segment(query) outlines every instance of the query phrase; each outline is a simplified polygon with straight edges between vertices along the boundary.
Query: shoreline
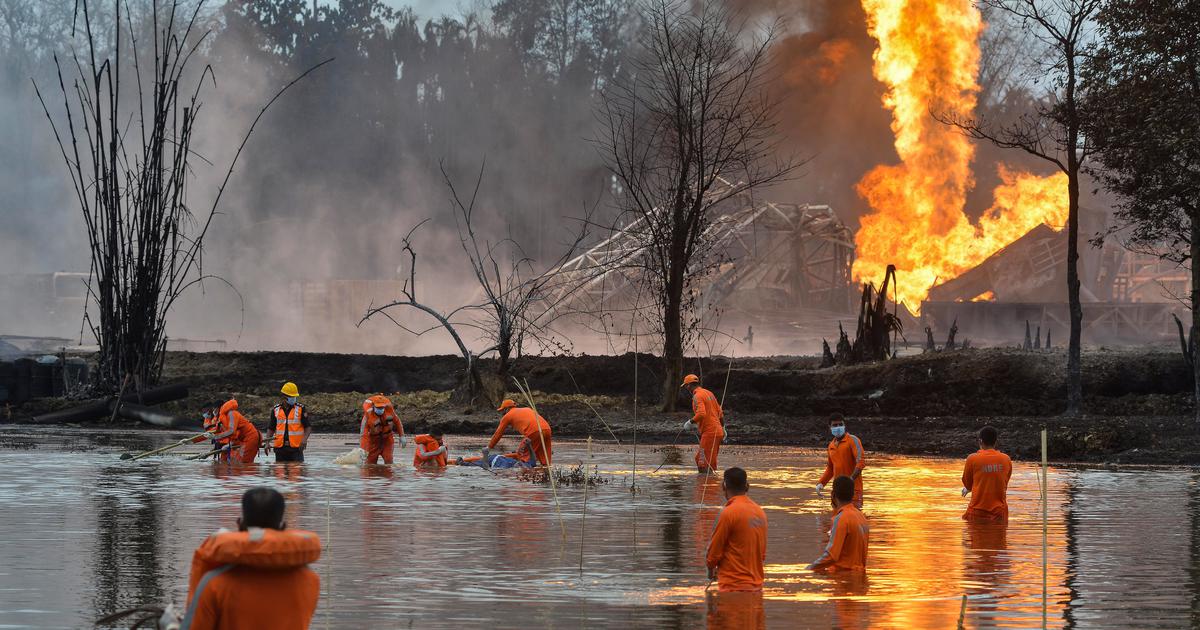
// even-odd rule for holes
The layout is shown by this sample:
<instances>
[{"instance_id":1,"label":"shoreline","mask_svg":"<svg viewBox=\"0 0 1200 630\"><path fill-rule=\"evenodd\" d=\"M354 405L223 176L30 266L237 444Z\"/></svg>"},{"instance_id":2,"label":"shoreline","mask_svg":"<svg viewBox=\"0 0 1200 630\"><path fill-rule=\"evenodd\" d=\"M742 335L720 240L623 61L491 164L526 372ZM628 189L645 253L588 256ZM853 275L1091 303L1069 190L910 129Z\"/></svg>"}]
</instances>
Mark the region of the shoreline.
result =
<instances>
[{"instance_id":1,"label":"shoreline","mask_svg":"<svg viewBox=\"0 0 1200 630\"><path fill-rule=\"evenodd\" d=\"M1065 351L1035 352L995 348L916 355L877 363L820 369L815 357L758 357L741 360L731 369L725 406L730 445L796 446L823 449L829 440L826 417L833 412L844 414L850 432L861 437L867 452L961 458L975 450L975 432L987 423L999 429L1001 448L1017 461L1040 461L1039 430L1048 428L1051 459L1086 464L1200 466L1200 428L1192 417L1190 374L1177 351L1151 349L1090 351L1084 354L1085 416L1061 416L1065 386ZM461 374L461 361L449 356L404 357L267 352L243 353L168 353L162 383L187 385L189 397L157 406L161 411L190 419L203 402L237 397L241 411L261 428L277 398L281 382L296 381L316 432L357 432L362 399L380 391L391 397L408 432L424 432L436 427L449 434L488 437L499 419L492 411L470 411L449 403L450 393ZM560 438L592 438L625 441L633 435L633 354L617 356L522 357L512 370L533 385L535 404ZM638 444L670 445L690 412L659 412L661 359L639 354L635 361L647 375L638 382ZM82 403L60 399L38 399L6 410L9 422ZM724 378L730 362L725 357L689 358L687 369ZM112 426L102 421L78 425L86 427L150 428L122 421Z\"/></svg>"}]
</instances>

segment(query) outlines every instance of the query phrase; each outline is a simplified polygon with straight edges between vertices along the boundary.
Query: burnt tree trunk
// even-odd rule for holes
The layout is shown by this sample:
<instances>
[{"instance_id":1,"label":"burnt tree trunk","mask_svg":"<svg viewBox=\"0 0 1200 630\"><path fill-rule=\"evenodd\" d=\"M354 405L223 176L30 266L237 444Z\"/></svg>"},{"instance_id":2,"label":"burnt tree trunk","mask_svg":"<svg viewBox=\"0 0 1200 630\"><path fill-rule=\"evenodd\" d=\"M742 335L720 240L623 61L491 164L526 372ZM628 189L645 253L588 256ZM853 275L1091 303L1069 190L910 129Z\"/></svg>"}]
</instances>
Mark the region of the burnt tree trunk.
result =
<instances>
[{"instance_id":1,"label":"burnt tree trunk","mask_svg":"<svg viewBox=\"0 0 1200 630\"><path fill-rule=\"evenodd\" d=\"M1082 412L1081 337L1082 327L1082 308L1080 300L1080 281L1078 269L1079 189L1080 162L1078 153L1080 125L1079 113L1076 104L1076 56L1069 53L1066 57L1067 68L1064 104L1065 108L1066 152L1068 187L1068 226L1067 281L1070 322L1067 373L1067 415L1077 415Z\"/></svg>"},{"instance_id":2,"label":"burnt tree trunk","mask_svg":"<svg viewBox=\"0 0 1200 630\"><path fill-rule=\"evenodd\" d=\"M683 332L682 309L683 271L672 268L670 277L666 287L663 318L664 342L663 356L664 364L663 401L662 412L674 412L677 407L679 385L682 381L683 363L683 349L682 336Z\"/></svg>"},{"instance_id":3,"label":"burnt tree trunk","mask_svg":"<svg viewBox=\"0 0 1200 630\"><path fill-rule=\"evenodd\" d=\"M1200 331L1200 212L1193 212L1190 217L1191 291L1190 305L1191 309L1191 329L1186 350L1193 371L1194 399L1194 415L1196 422L1200 424L1200 361L1197 361L1195 345L1200 337L1196 331Z\"/></svg>"}]
</instances>

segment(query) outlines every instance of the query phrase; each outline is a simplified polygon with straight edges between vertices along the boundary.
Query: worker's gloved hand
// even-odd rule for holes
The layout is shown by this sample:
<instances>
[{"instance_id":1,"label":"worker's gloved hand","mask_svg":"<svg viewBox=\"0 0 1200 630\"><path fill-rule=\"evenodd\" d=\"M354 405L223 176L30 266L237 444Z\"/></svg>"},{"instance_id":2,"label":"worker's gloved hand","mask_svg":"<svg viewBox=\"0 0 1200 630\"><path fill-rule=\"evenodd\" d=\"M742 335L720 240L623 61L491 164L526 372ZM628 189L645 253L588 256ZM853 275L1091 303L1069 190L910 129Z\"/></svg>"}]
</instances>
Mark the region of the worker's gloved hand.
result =
<instances>
[{"instance_id":1,"label":"worker's gloved hand","mask_svg":"<svg viewBox=\"0 0 1200 630\"><path fill-rule=\"evenodd\" d=\"M211 432L205 432L202 437L195 441L197 442L205 440L211 440L215 437L215 433Z\"/></svg>"},{"instance_id":2,"label":"worker's gloved hand","mask_svg":"<svg viewBox=\"0 0 1200 630\"><path fill-rule=\"evenodd\" d=\"M402 435L401 434L400 439L401 448L406 448L408 444L409 440L408 436L406 435Z\"/></svg>"},{"instance_id":3,"label":"worker's gloved hand","mask_svg":"<svg viewBox=\"0 0 1200 630\"><path fill-rule=\"evenodd\" d=\"M448 451L444 445L438 448L428 455L435 455L433 456L444 454Z\"/></svg>"},{"instance_id":4,"label":"worker's gloved hand","mask_svg":"<svg viewBox=\"0 0 1200 630\"><path fill-rule=\"evenodd\" d=\"M693 429L694 425L691 419L688 419L683 425L683 430L688 430Z\"/></svg>"},{"instance_id":5,"label":"worker's gloved hand","mask_svg":"<svg viewBox=\"0 0 1200 630\"><path fill-rule=\"evenodd\" d=\"M815 485L815 490L817 494L821 494L822 493L824 488L824 484L819 483Z\"/></svg>"},{"instance_id":6,"label":"worker's gloved hand","mask_svg":"<svg viewBox=\"0 0 1200 630\"><path fill-rule=\"evenodd\" d=\"M961 496L965 498L970 492L969 488L963 487L961 491Z\"/></svg>"},{"instance_id":7,"label":"worker's gloved hand","mask_svg":"<svg viewBox=\"0 0 1200 630\"><path fill-rule=\"evenodd\" d=\"M232 443L224 445L221 449L222 454L223 453L227 453L231 451L232 449Z\"/></svg>"}]
</instances>

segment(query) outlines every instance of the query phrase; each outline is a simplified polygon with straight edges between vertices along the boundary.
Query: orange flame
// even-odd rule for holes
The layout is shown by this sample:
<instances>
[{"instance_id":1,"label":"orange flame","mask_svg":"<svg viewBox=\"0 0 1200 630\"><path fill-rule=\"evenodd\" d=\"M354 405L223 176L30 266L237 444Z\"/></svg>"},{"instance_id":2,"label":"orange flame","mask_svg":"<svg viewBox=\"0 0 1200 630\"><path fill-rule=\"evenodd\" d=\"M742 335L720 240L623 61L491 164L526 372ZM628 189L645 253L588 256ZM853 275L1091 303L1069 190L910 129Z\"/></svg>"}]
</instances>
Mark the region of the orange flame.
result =
<instances>
[{"instance_id":1,"label":"orange flame","mask_svg":"<svg viewBox=\"0 0 1200 630\"><path fill-rule=\"evenodd\" d=\"M960 275L1041 223L1061 225L1066 217L1066 182L1063 174L1045 178L1000 168L1002 183L994 192L993 206L974 224L964 215L965 197L974 184L971 164L975 150L970 140L932 117L930 111L970 117L976 104L979 55L978 38L984 27L980 14L969 0L861 0L867 16L869 34L879 42L874 55L874 76L888 87L883 103L893 114L894 145L901 164L877 166L863 177L856 189L875 212L863 217L856 237L857 258L851 273L859 281L881 279L889 262L903 274L898 297L914 312L933 285Z\"/></svg>"}]
</instances>

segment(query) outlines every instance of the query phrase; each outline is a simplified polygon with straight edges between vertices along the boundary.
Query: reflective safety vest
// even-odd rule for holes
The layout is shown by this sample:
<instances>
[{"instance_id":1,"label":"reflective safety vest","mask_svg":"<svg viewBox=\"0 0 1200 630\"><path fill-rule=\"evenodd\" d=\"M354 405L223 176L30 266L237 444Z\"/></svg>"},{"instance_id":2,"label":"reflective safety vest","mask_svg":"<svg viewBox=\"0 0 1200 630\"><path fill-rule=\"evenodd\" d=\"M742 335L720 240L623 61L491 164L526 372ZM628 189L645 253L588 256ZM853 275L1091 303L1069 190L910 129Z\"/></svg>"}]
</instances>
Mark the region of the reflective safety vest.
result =
<instances>
[{"instance_id":1,"label":"reflective safety vest","mask_svg":"<svg viewBox=\"0 0 1200 630\"><path fill-rule=\"evenodd\" d=\"M275 406L274 413L276 424L273 442L273 448L285 447L284 440L285 429L288 436L287 446L294 448L300 448L303 438L304 428L301 421L302 413L302 406L298 403L293 405L290 413L285 413L281 405Z\"/></svg>"}]
</instances>

